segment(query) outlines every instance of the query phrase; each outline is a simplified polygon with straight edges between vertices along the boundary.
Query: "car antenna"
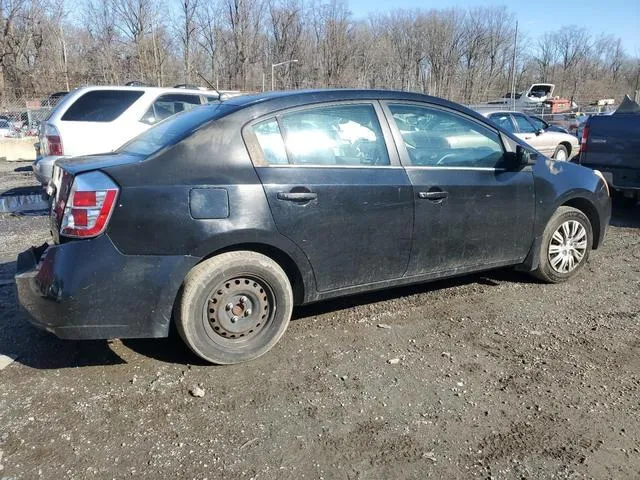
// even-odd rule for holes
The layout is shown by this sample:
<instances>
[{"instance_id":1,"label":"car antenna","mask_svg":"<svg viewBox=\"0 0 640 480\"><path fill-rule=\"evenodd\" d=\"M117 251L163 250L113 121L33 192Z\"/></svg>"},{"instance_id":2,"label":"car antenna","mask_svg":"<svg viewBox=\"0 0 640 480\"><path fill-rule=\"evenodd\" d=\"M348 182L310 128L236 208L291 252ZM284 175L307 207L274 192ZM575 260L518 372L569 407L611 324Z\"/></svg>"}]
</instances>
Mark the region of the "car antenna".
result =
<instances>
[{"instance_id":1,"label":"car antenna","mask_svg":"<svg viewBox=\"0 0 640 480\"><path fill-rule=\"evenodd\" d=\"M196 75L198 76L207 83L211 90L212 89L216 94L217 92L219 101L223 101L222 96L222 95L218 90L217 88L213 86L211 82L208 81L206 77L205 77L197 70L195 70Z\"/></svg>"}]
</instances>

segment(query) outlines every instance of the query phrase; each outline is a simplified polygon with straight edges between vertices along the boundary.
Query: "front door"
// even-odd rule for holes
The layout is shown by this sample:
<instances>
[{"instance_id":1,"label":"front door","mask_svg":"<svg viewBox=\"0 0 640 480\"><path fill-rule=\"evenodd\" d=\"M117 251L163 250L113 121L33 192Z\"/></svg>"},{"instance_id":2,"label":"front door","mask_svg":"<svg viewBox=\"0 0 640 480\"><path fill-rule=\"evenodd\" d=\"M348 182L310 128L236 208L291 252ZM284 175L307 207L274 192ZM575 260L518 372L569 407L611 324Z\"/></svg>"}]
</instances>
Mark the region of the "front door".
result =
<instances>
[{"instance_id":1,"label":"front door","mask_svg":"<svg viewBox=\"0 0 640 480\"><path fill-rule=\"evenodd\" d=\"M511 114L513 117L517 126L517 130L516 135L544 155L550 157L554 154L557 143L554 140L552 135L542 132L524 115L516 112Z\"/></svg>"},{"instance_id":2,"label":"front door","mask_svg":"<svg viewBox=\"0 0 640 480\"><path fill-rule=\"evenodd\" d=\"M402 277L407 267L411 245L413 214L412 188L405 171L398 163L397 155L387 148L387 141L392 142L388 126L382 127L379 118L381 111L379 105L369 102L320 105L289 111L254 123L245 137L253 138L258 145L261 158L254 162L265 191L278 231L293 241L304 251L312 266L319 292Z\"/></svg>"},{"instance_id":3,"label":"front door","mask_svg":"<svg viewBox=\"0 0 640 480\"><path fill-rule=\"evenodd\" d=\"M499 132L487 124L448 109L420 103L399 104L387 103L385 108L405 166L414 190L415 214L413 244L407 275L431 274L436 275L454 274L460 270L478 270L522 261L526 256L532 243L534 212L533 174L530 166L518 171L509 171L504 168L504 147Z\"/></svg>"}]
</instances>

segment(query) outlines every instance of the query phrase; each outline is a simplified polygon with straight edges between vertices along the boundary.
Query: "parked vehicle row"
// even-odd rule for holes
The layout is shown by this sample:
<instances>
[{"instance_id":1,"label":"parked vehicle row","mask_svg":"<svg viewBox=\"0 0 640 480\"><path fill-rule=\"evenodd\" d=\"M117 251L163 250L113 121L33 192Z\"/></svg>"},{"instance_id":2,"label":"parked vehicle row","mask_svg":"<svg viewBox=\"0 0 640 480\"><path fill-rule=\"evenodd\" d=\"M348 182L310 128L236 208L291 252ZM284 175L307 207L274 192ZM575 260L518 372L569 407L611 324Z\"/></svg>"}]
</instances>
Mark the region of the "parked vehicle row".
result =
<instances>
[{"instance_id":1,"label":"parked vehicle row","mask_svg":"<svg viewBox=\"0 0 640 480\"><path fill-rule=\"evenodd\" d=\"M355 90L321 90L276 93L239 97L180 113L150 128L114 152L58 161L51 181L53 243L20 254L16 279L20 301L33 323L61 337L81 339L167 336L172 320L189 348L208 361L225 365L255 359L273 347L287 328L293 306L351 294L513 265L549 282L563 282L582 270L592 250L602 245L611 210L606 182L599 173L572 163L547 159L511 131L466 108L438 98L404 92ZM65 140L64 122L103 119L133 103L131 90L121 90L105 112L96 112L83 103L65 106L55 119ZM139 122L158 110L145 102L131 117Z\"/></svg>"},{"instance_id":2,"label":"parked vehicle row","mask_svg":"<svg viewBox=\"0 0 640 480\"><path fill-rule=\"evenodd\" d=\"M180 88L101 86L103 87L83 87L66 94L53 109L45 122L41 124L37 158L33 165L34 175L44 186L50 181L54 164L58 159L86 155L109 152L114 150L155 124L177 113L211 102L218 102L219 95L213 92Z\"/></svg>"}]
</instances>

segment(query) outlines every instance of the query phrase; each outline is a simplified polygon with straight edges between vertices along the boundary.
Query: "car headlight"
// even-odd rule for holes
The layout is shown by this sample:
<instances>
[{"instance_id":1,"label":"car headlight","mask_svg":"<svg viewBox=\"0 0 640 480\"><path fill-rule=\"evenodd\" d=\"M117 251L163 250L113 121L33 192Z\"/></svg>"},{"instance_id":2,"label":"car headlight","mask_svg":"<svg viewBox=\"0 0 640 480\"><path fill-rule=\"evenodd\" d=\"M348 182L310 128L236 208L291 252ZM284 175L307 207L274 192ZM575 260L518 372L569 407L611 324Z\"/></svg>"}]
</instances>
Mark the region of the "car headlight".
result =
<instances>
[{"instance_id":1,"label":"car headlight","mask_svg":"<svg viewBox=\"0 0 640 480\"><path fill-rule=\"evenodd\" d=\"M605 186L607 193L608 196L610 196L610 193L608 184L603 174L598 170L594 169L593 171L595 175L599 177L603 182Z\"/></svg>"}]
</instances>

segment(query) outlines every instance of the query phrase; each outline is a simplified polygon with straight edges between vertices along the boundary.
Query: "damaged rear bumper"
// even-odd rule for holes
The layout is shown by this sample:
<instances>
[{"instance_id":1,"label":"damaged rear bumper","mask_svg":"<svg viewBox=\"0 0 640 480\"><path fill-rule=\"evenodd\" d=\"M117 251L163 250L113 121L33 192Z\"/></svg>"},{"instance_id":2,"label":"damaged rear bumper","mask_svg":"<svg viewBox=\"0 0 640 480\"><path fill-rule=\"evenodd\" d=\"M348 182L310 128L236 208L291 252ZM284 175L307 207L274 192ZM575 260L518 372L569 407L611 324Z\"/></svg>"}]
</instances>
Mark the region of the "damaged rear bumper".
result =
<instances>
[{"instance_id":1,"label":"damaged rear bumper","mask_svg":"<svg viewBox=\"0 0 640 480\"><path fill-rule=\"evenodd\" d=\"M95 339L161 337L167 336L174 301L183 279L190 268L197 262L197 258L185 256L132 256L120 254L106 234L94 239L33 248L19 254L15 278L20 306L32 324L67 339Z\"/></svg>"}]
</instances>

